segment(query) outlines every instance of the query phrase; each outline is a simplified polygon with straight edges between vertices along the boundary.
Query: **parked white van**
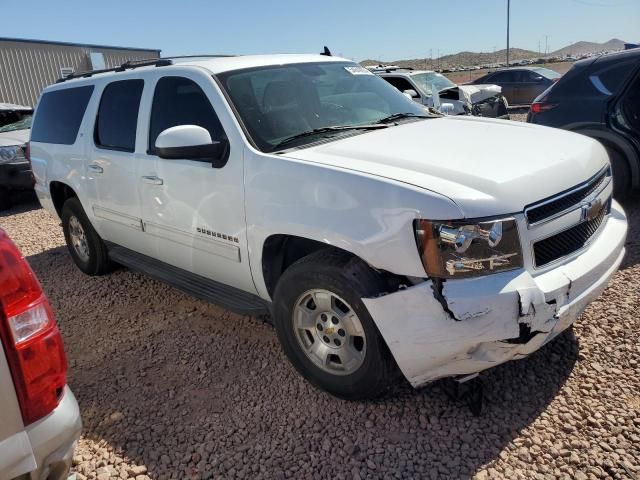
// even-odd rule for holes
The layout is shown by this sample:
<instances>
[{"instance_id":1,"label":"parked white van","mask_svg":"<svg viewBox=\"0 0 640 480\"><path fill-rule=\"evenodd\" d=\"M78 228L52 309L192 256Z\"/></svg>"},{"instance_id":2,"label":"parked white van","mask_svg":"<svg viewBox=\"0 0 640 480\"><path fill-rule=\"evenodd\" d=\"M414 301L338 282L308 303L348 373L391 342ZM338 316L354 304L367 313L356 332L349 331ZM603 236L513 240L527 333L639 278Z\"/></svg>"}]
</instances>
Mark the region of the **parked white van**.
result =
<instances>
[{"instance_id":1,"label":"parked white van","mask_svg":"<svg viewBox=\"0 0 640 480\"><path fill-rule=\"evenodd\" d=\"M609 158L600 143L574 133L524 124L470 117L448 117L432 114L377 76L351 61L318 54L165 59L76 76L45 89L38 103L32 129L30 155L41 205L60 218L71 256L80 269L91 276L108 272L113 261L149 274L197 296L240 312L272 315L280 342L293 365L312 383L340 397L352 399L375 396L390 384L398 368L415 387L441 377L472 374L509 360L525 357L568 328L607 284L623 258L627 223L623 211L613 199Z\"/></svg>"}]
</instances>

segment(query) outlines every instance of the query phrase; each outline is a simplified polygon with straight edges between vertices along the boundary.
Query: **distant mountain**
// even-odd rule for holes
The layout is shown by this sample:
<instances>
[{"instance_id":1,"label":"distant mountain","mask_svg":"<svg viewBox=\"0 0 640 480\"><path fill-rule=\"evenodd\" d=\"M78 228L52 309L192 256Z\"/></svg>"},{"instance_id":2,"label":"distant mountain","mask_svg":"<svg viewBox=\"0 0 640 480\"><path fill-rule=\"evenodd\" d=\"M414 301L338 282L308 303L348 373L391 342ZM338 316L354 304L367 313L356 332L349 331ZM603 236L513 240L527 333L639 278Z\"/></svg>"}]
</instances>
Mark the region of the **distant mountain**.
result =
<instances>
[{"instance_id":1,"label":"distant mountain","mask_svg":"<svg viewBox=\"0 0 640 480\"><path fill-rule=\"evenodd\" d=\"M554 56L577 55L582 55L596 52L620 50L624 48L625 42L619 39L612 39L604 43L600 43L580 41L558 50L554 51L550 55Z\"/></svg>"},{"instance_id":2,"label":"distant mountain","mask_svg":"<svg viewBox=\"0 0 640 480\"><path fill-rule=\"evenodd\" d=\"M449 68L456 66L470 66L506 62L506 49L494 52L461 52L456 54L443 56L438 59L423 58L394 60L390 62L372 59L368 59L361 62L362 66L377 65L382 63L421 69ZM589 53L624 49L624 41L617 39L613 39L603 43L598 43L581 41L551 53L547 56L582 55ZM515 48L510 48L510 61L537 58L541 56L540 52Z\"/></svg>"}]
</instances>

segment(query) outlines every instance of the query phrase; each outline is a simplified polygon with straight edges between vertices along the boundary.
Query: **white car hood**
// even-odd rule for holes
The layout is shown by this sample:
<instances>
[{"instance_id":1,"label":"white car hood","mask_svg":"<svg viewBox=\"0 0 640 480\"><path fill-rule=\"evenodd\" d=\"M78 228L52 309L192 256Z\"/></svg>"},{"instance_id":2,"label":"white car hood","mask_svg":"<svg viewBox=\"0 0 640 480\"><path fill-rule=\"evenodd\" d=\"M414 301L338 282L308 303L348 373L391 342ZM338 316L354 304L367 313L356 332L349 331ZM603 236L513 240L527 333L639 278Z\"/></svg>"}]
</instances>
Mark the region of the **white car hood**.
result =
<instances>
[{"instance_id":1,"label":"white car hood","mask_svg":"<svg viewBox=\"0 0 640 480\"><path fill-rule=\"evenodd\" d=\"M0 147L6 146L23 145L29 141L30 133L30 129L26 129L22 130L16 130L9 132L0 132Z\"/></svg>"},{"instance_id":2,"label":"white car hood","mask_svg":"<svg viewBox=\"0 0 640 480\"><path fill-rule=\"evenodd\" d=\"M476 85L457 85L460 93L460 100L465 100L470 103L473 104L484 101L488 98L501 94L502 89L499 85L483 84Z\"/></svg>"},{"instance_id":3,"label":"white car hood","mask_svg":"<svg viewBox=\"0 0 640 480\"><path fill-rule=\"evenodd\" d=\"M523 211L525 206L568 189L587 180L607 164L608 158L603 147L595 141L579 134L523 123L474 117L444 117L408 123L286 153L288 157L336 167L349 169L410 184L447 196L461 208L467 218L516 213Z\"/></svg>"}]
</instances>

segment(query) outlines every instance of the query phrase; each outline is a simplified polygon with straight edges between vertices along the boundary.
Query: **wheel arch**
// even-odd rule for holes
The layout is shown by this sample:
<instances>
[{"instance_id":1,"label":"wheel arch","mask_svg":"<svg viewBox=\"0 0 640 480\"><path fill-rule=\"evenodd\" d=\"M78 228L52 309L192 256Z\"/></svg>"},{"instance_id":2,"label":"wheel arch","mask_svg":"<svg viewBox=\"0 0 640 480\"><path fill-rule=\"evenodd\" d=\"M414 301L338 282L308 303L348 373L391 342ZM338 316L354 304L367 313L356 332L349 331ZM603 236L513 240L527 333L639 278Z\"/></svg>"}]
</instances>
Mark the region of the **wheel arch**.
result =
<instances>
[{"instance_id":1,"label":"wheel arch","mask_svg":"<svg viewBox=\"0 0 640 480\"><path fill-rule=\"evenodd\" d=\"M268 294L272 297L279 280L282 275L288 268L299 260L321 250L330 250L359 259L384 280L390 289L398 290L400 284L406 283L406 277L374 268L365 260L355 253L333 245L313 239L289 234L273 234L266 238L263 244L261 258L261 271Z\"/></svg>"},{"instance_id":2,"label":"wheel arch","mask_svg":"<svg viewBox=\"0 0 640 480\"><path fill-rule=\"evenodd\" d=\"M624 157L628 165L631 176L631 188L637 188L640 184L640 159L632 143L627 140L622 136L610 130L602 128L595 128L592 126L569 125L564 128L582 134L599 141L605 146L618 150Z\"/></svg>"},{"instance_id":3,"label":"wheel arch","mask_svg":"<svg viewBox=\"0 0 640 480\"><path fill-rule=\"evenodd\" d=\"M78 197L78 196L74 189L66 183L58 181L51 181L49 187L51 197L53 205L60 219L62 215L62 208L64 204L69 198Z\"/></svg>"}]
</instances>

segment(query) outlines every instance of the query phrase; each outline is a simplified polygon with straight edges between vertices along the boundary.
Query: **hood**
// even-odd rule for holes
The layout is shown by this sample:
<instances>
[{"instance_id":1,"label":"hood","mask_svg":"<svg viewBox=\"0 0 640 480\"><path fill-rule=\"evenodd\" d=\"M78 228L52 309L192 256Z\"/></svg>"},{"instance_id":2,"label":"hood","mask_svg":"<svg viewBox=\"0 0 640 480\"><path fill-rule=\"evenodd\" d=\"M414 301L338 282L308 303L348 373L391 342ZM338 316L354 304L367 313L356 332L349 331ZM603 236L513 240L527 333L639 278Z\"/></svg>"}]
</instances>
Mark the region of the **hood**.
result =
<instances>
[{"instance_id":1,"label":"hood","mask_svg":"<svg viewBox=\"0 0 640 480\"><path fill-rule=\"evenodd\" d=\"M500 95L502 90L500 86L488 84L481 84L479 85L459 85L460 99L469 102L473 104L481 102L488 98Z\"/></svg>"},{"instance_id":2,"label":"hood","mask_svg":"<svg viewBox=\"0 0 640 480\"><path fill-rule=\"evenodd\" d=\"M608 158L604 149L599 143L584 136L562 130L517 122L471 117L445 117L412 122L286 153L288 157L336 167L349 169L413 185L447 196L461 208L467 218L517 213L523 211L525 206L568 189L587 180L607 164Z\"/></svg>"},{"instance_id":3,"label":"hood","mask_svg":"<svg viewBox=\"0 0 640 480\"><path fill-rule=\"evenodd\" d=\"M29 141L30 133L30 129L26 129L22 130L16 130L9 132L0 132L0 147L4 146L23 145Z\"/></svg>"}]
</instances>

